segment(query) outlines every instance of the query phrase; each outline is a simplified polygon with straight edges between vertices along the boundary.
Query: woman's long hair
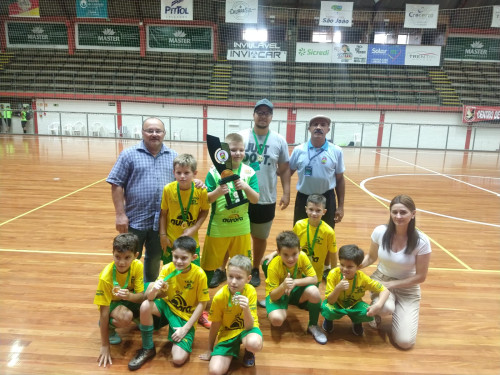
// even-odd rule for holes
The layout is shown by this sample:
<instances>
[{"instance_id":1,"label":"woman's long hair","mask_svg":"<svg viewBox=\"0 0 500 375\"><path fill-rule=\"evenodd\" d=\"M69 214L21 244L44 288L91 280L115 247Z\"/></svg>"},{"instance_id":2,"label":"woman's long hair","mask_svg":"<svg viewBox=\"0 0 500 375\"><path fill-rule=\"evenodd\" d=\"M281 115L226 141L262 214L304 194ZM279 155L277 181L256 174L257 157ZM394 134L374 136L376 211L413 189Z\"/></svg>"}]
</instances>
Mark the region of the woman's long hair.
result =
<instances>
[{"instance_id":1,"label":"woman's long hair","mask_svg":"<svg viewBox=\"0 0 500 375\"><path fill-rule=\"evenodd\" d=\"M416 229L416 222L415 217L410 220L408 225L407 232L407 238L408 236L407 245L405 250L405 254L410 254L415 248L418 244L419 240L419 235ZM395 225L392 219L392 216L390 216L389 221L387 225L387 229L382 239L382 245L387 251L391 251L392 241L396 230ZM411 197L404 195L399 195L394 197L390 204L390 211L394 205L399 203L403 205L412 212L416 210L415 204Z\"/></svg>"}]
</instances>

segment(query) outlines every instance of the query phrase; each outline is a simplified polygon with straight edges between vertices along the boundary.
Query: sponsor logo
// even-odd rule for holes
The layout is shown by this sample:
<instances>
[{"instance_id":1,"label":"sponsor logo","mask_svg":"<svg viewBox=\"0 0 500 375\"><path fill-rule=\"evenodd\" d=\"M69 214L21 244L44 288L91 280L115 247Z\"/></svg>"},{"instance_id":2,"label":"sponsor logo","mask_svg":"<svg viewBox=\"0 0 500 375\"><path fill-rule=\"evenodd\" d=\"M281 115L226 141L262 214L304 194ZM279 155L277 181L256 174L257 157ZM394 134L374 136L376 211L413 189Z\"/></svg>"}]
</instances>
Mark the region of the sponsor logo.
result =
<instances>
[{"instance_id":1,"label":"sponsor logo","mask_svg":"<svg viewBox=\"0 0 500 375\"><path fill-rule=\"evenodd\" d=\"M233 214L228 217L229 218L225 218L221 221L223 222L226 223L232 223L242 221L244 220L242 216L241 218L238 214Z\"/></svg>"},{"instance_id":2,"label":"sponsor logo","mask_svg":"<svg viewBox=\"0 0 500 375\"><path fill-rule=\"evenodd\" d=\"M301 56L313 56L318 55L327 56L330 54L330 50L315 50L311 49L299 48L298 54Z\"/></svg>"},{"instance_id":3,"label":"sponsor logo","mask_svg":"<svg viewBox=\"0 0 500 375\"><path fill-rule=\"evenodd\" d=\"M242 1L239 1L234 3L234 7L229 10L229 14L233 16L235 18L239 20L243 20L247 18L251 13L256 11L256 9L254 8L249 7L249 6L246 2Z\"/></svg>"},{"instance_id":4,"label":"sponsor logo","mask_svg":"<svg viewBox=\"0 0 500 375\"><path fill-rule=\"evenodd\" d=\"M277 43L261 42L234 42L234 48L245 49L266 49L264 50L273 49L278 49L280 48Z\"/></svg>"},{"instance_id":5,"label":"sponsor logo","mask_svg":"<svg viewBox=\"0 0 500 375\"><path fill-rule=\"evenodd\" d=\"M32 34L28 34L27 36L28 40L48 40L49 38L50 37L46 34L43 33L45 32L43 28L39 26L36 26L31 30Z\"/></svg>"},{"instance_id":6,"label":"sponsor logo","mask_svg":"<svg viewBox=\"0 0 500 375\"><path fill-rule=\"evenodd\" d=\"M478 55L487 56L488 52L488 50L483 48L484 44L480 41L476 41L470 44L470 48L466 48L465 51L465 55L472 55L476 56Z\"/></svg>"},{"instance_id":7,"label":"sponsor logo","mask_svg":"<svg viewBox=\"0 0 500 375\"><path fill-rule=\"evenodd\" d=\"M343 7L340 5L332 5L331 8L331 10L336 11L342 11Z\"/></svg>"},{"instance_id":8,"label":"sponsor logo","mask_svg":"<svg viewBox=\"0 0 500 375\"><path fill-rule=\"evenodd\" d=\"M105 41L120 42L120 37L115 35L116 33L114 30L110 28L107 28L102 31L103 35L99 35L98 37L98 41Z\"/></svg>"},{"instance_id":9,"label":"sponsor logo","mask_svg":"<svg viewBox=\"0 0 500 375\"><path fill-rule=\"evenodd\" d=\"M416 11L409 11L408 16L413 18L424 19L430 19L434 18L435 14L433 13L426 13L424 7L420 7Z\"/></svg>"},{"instance_id":10,"label":"sponsor logo","mask_svg":"<svg viewBox=\"0 0 500 375\"><path fill-rule=\"evenodd\" d=\"M88 5L86 0L81 0L79 4L80 4L80 7L84 9L87 8Z\"/></svg>"},{"instance_id":11,"label":"sponsor logo","mask_svg":"<svg viewBox=\"0 0 500 375\"><path fill-rule=\"evenodd\" d=\"M229 57L240 57L254 59L280 59L283 52L279 51L257 51L237 50L232 50L227 52L229 52Z\"/></svg>"},{"instance_id":12,"label":"sponsor logo","mask_svg":"<svg viewBox=\"0 0 500 375\"><path fill-rule=\"evenodd\" d=\"M190 38L186 38L186 33L181 30L176 30L173 35L175 37L169 37L169 43L180 44L189 44L191 43L191 39Z\"/></svg>"},{"instance_id":13,"label":"sponsor logo","mask_svg":"<svg viewBox=\"0 0 500 375\"><path fill-rule=\"evenodd\" d=\"M409 57L410 58L414 60L425 61L430 61L435 60L438 56L437 54L428 52L413 52L408 55Z\"/></svg>"}]
</instances>

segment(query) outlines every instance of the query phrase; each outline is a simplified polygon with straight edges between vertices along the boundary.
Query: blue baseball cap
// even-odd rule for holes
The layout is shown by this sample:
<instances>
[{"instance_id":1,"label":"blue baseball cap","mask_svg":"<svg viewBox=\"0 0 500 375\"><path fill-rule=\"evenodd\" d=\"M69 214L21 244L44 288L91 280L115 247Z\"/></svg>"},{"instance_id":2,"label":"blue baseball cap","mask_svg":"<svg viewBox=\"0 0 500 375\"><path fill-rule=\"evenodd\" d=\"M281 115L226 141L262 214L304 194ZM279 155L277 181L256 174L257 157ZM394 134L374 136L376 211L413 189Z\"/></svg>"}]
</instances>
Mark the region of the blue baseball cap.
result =
<instances>
[{"instance_id":1,"label":"blue baseball cap","mask_svg":"<svg viewBox=\"0 0 500 375\"><path fill-rule=\"evenodd\" d=\"M258 107L262 105L264 105L271 109L272 112L273 108L273 104L267 99L260 99L255 105L254 110Z\"/></svg>"}]
</instances>

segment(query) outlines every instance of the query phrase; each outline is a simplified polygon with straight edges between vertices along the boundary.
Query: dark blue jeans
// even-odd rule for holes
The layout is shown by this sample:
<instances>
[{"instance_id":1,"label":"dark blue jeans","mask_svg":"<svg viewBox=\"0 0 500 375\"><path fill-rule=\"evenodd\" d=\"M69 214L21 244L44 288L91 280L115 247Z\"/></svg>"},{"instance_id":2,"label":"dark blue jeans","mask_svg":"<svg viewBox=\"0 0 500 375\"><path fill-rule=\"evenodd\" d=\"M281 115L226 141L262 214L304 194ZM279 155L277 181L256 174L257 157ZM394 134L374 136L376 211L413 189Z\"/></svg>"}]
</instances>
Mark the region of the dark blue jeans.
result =
<instances>
[{"instance_id":1,"label":"dark blue jeans","mask_svg":"<svg viewBox=\"0 0 500 375\"><path fill-rule=\"evenodd\" d=\"M139 260L142 256L142 250L145 245L144 274L144 282L154 282L157 278L159 274L160 263L162 254L162 250L158 231L151 230L144 230L144 231L135 229L129 226L128 230L130 233L134 233L139 239L137 251L139 254L137 258Z\"/></svg>"}]
</instances>

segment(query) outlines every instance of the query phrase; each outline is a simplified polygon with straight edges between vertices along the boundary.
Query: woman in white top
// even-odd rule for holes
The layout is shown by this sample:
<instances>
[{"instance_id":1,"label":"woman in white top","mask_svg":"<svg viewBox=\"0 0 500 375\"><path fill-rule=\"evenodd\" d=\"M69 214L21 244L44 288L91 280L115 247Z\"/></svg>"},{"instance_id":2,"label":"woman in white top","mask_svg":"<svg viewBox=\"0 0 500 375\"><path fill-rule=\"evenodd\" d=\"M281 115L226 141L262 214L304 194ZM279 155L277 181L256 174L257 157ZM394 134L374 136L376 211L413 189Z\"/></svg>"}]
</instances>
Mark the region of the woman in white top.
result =
<instances>
[{"instance_id":1,"label":"woman in white top","mask_svg":"<svg viewBox=\"0 0 500 375\"><path fill-rule=\"evenodd\" d=\"M429 265L431 250L429 239L416 228L415 219L416 209L412 198L406 195L398 195L390 202L390 217L388 225L381 225L375 228L371 236L371 244L369 253L365 255L361 268L367 267L379 259L377 270L371 275L372 279L380 281L384 286L390 290L391 294L381 311L381 315L392 314L392 337L395 344L402 349L411 349L415 343L418 327L420 300L420 288L419 284L425 281ZM381 318L377 316L370 326L378 328L380 324ZM371 299L376 300L379 296L373 295Z\"/></svg>"}]
</instances>

